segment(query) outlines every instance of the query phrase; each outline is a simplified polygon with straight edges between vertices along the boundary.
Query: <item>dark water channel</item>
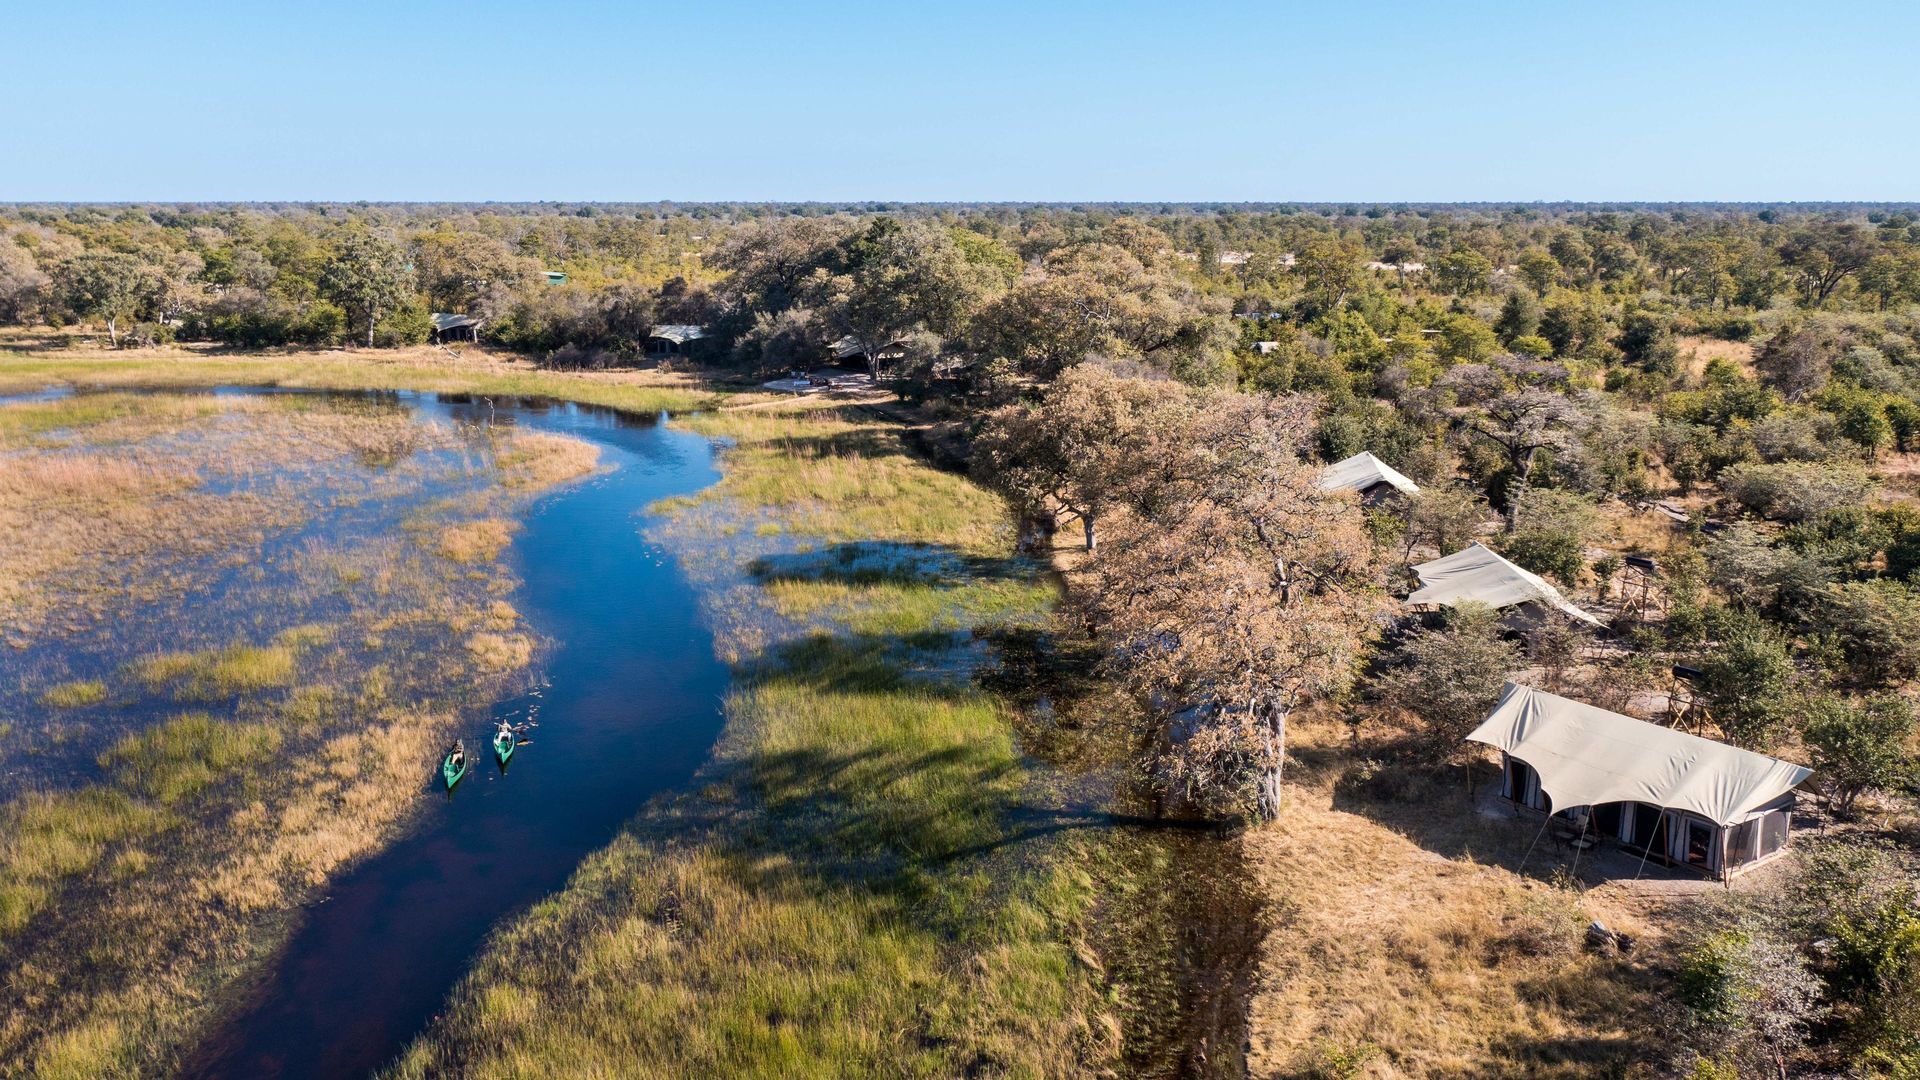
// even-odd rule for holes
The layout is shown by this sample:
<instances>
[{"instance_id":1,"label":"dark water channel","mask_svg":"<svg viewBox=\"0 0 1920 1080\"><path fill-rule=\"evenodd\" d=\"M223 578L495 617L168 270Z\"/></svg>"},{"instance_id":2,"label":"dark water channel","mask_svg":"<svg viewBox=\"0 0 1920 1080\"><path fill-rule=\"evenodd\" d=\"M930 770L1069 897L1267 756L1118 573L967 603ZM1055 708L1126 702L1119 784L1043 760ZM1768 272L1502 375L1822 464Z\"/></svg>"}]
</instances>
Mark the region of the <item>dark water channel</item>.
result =
<instances>
[{"instance_id":1,"label":"dark water channel","mask_svg":"<svg viewBox=\"0 0 1920 1080\"><path fill-rule=\"evenodd\" d=\"M565 433L599 445L603 473L542 498L509 549L524 586L513 602L555 647L544 663L545 686L494 706L493 716L540 723L504 771L485 752L488 729L476 724L463 735L484 761L400 840L331 883L247 1001L199 1050L184 1072L197 1077L343 1077L363 1075L392 1059L434 1015L495 924L562 885L584 856L604 844L650 796L687 780L708 755L721 726L720 704L729 677L699 616L695 594L669 556L640 537L644 508L655 499L697 491L718 479L707 441L641 417L570 404L402 394L398 399L427 417ZM423 779L436 763L422 762Z\"/></svg>"}]
</instances>

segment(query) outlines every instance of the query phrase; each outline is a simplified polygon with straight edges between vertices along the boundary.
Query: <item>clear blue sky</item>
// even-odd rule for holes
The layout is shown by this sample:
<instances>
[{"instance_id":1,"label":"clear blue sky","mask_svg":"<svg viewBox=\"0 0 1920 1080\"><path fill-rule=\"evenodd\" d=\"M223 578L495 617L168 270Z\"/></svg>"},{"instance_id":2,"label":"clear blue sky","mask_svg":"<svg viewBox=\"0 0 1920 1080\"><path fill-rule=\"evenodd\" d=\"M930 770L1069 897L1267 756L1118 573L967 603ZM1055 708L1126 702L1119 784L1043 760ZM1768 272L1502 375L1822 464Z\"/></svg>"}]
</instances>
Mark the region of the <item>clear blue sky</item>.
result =
<instances>
[{"instance_id":1,"label":"clear blue sky","mask_svg":"<svg viewBox=\"0 0 1920 1080\"><path fill-rule=\"evenodd\" d=\"M0 8L0 200L763 200L1736 200L1825 199L1920 200L1920 6L1909 3L1468 3L1016 3L603 2L320 3L25 0Z\"/></svg>"}]
</instances>

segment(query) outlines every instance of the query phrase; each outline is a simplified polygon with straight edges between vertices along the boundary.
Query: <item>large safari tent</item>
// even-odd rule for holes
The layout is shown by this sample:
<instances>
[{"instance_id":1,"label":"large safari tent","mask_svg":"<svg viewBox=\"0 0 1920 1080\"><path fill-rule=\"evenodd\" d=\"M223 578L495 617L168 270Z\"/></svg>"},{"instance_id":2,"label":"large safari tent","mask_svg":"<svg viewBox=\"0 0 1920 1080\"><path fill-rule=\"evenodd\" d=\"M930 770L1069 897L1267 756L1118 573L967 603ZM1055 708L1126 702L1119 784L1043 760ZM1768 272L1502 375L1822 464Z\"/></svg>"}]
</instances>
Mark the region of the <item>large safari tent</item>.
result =
<instances>
[{"instance_id":1,"label":"large safari tent","mask_svg":"<svg viewBox=\"0 0 1920 1080\"><path fill-rule=\"evenodd\" d=\"M1803 767L1510 682L1489 717L1466 738L1500 750L1503 765L1502 794L1518 804L1545 813L1587 819L1582 832L1601 840L1611 840L1642 856L1726 879L1778 855L1788 843L1795 788L1812 773Z\"/></svg>"}]
</instances>

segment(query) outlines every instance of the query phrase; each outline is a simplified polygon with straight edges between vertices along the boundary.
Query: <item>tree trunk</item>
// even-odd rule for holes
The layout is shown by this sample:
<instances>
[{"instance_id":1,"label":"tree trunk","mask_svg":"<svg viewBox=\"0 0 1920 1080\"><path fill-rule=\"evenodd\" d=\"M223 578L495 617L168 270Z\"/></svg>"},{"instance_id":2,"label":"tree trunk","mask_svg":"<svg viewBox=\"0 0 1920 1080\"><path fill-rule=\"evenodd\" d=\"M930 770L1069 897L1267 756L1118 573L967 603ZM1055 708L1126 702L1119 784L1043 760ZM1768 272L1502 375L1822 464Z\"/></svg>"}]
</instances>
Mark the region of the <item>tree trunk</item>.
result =
<instances>
[{"instance_id":1,"label":"tree trunk","mask_svg":"<svg viewBox=\"0 0 1920 1080\"><path fill-rule=\"evenodd\" d=\"M117 348L117 319L111 315L106 318L106 325L109 332L110 348Z\"/></svg>"},{"instance_id":2,"label":"tree trunk","mask_svg":"<svg viewBox=\"0 0 1920 1080\"><path fill-rule=\"evenodd\" d=\"M1085 549L1090 555L1096 553L1096 529L1094 516L1088 514L1081 514L1085 545Z\"/></svg>"},{"instance_id":3,"label":"tree trunk","mask_svg":"<svg viewBox=\"0 0 1920 1080\"><path fill-rule=\"evenodd\" d=\"M374 348L375 320L375 309L370 305L368 314L367 333L367 344L368 348Z\"/></svg>"},{"instance_id":4,"label":"tree trunk","mask_svg":"<svg viewBox=\"0 0 1920 1080\"><path fill-rule=\"evenodd\" d=\"M1266 758L1258 784L1257 814L1264 820L1277 820L1282 806L1282 777L1285 749L1285 733L1288 711L1275 706L1268 711L1265 723Z\"/></svg>"}]
</instances>

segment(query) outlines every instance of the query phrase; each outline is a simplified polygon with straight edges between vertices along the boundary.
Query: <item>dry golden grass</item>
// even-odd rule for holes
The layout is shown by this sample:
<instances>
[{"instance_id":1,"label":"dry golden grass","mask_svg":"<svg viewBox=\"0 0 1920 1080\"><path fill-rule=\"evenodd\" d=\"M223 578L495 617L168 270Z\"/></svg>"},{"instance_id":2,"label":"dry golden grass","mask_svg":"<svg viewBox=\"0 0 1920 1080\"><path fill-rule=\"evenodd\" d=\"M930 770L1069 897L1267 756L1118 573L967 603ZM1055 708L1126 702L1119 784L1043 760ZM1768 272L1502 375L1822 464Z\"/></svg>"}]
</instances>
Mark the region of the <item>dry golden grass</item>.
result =
<instances>
[{"instance_id":1,"label":"dry golden grass","mask_svg":"<svg viewBox=\"0 0 1920 1080\"><path fill-rule=\"evenodd\" d=\"M1711 360L1722 359L1733 363L1749 376L1754 375L1753 359L1754 347L1748 343L1701 336L1683 336L1676 339L1683 367L1690 377L1698 380Z\"/></svg>"},{"instance_id":2,"label":"dry golden grass","mask_svg":"<svg viewBox=\"0 0 1920 1080\"><path fill-rule=\"evenodd\" d=\"M495 518L450 523L441 529L435 540L436 549L446 557L460 563L490 562L497 558L502 550L510 543L517 526L513 521Z\"/></svg>"},{"instance_id":3,"label":"dry golden grass","mask_svg":"<svg viewBox=\"0 0 1920 1080\"><path fill-rule=\"evenodd\" d=\"M538 432L516 432L502 442L496 461L503 484L509 488L544 488L586 475L597 466L599 454L598 446L578 439Z\"/></svg>"},{"instance_id":4,"label":"dry golden grass","mask_svg":"<svg viewBox=\"0 0 1920 1080\"><path fill-rule=\"evenodd\" d=\"M465 641L465 648L480 670L490 673L503 673L523 667L532 661L533 641L525 634L505 634L483 631L472 635Z\"/></svg>"},{"instance_id":5,"label":"dry golden grass","mask_svg":"<svg viewBox=\"0 0 1920 1080\"><path fill-rule=\"evenodd\" d=\"M1406 804L1373 810L1360 798L1337 794L1333 779L1359 758L1345 749L1342 725L1306 722L1293 734L1297 754L1317 766L1296 776L1282 820L1248 833L1246 844L1253 872L1276 904L1275 924L1263 950L1259 988L1251 1007L1250 1074L1265 1078L1337 1073L1332 1062L1363 1063L1349 1075L1373 1077L1581 1077L1623 1074L1654 1056L1657 1007L1645 971L1620 959L1583 950L1580 936L1595 911L1579 892L1516 874L1468 854L1489 830L1459 791L1422 790ZM1643 935L1651 931L1616 904L1604 910L1609 925ZM1395 828L1401 815L1422 818L1417 833ZM1658 952L1651 942L1638 955Z\"/></svg>"}]
</instances>

